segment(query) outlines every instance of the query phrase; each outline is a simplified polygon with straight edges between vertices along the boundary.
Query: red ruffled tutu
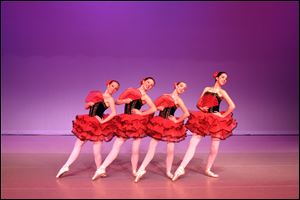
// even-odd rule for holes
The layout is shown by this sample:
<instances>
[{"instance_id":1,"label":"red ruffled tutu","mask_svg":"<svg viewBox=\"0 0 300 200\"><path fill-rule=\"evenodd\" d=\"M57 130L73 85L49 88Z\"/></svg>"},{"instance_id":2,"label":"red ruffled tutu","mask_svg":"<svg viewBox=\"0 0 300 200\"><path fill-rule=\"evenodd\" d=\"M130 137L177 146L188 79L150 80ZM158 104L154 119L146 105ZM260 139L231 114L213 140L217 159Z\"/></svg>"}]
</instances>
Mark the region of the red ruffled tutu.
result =
<instances>
[{"instance_id":1,"label":"red ruffled tutu","mask_svg":"<svg viewBox=\"0 0 300 200\"><path fill-rule=\"evenodd\" d=\"M78 138L83 141L85 140L96 141L103 141L107 142L113 139L115 131L115 126L113 122L113 119L108 121L108 122L102 124L98 121L96 117L92 117L88 115L77 115L75 120L72 121L73 125L72 133ZM104 115L104 119L105 118L109 115Z\"/></svg>"},{"instance_id":2,"label":"red ruffled tutu","mask_svg":"<svg viewBox=\"0 0 300 200\"><path fill-rule=\"evenodd\" d=\"M114 127L116 130L115 135L126 139L131 138L142 138L146 136L147 126L148 121L149 123L149 119L154 115L144 115L144 116L136 114L121 114L116 116L114 122L115 122Z\"/></svg>"},{"instance_id":3,"label":"red ruffled tutu","mask_svg":"<svg viewBox=\"0 0 300 200\"><path fill-rule=\"evenodd\" d=\"M179 123L175 123L172 121L159 116L154 116L149 122L147 126L147 135L153 138L161 141L174 142L179 142L185 139L187 130L184 125L183 122Z\"/></svg>"},{"instance_id":4,"label":"red ruffled tutu","mask_svg":"<svg viewBox=\"0 0 300 200\"><path fill-rule=\"evenodd\" d=\"M191 111L190 113L190 117L185 125L187 129L194 133L202 136L211 135L211 137L213 137L218 138L223 140L227 138L232 135L232 131L237 127L237 122L233 117L233 113L231 113L224 118L219 117L212 113L208 113L201 111ZM225 112L221 112L221 114L223 113Z\"/></svg>"}]
</instances>

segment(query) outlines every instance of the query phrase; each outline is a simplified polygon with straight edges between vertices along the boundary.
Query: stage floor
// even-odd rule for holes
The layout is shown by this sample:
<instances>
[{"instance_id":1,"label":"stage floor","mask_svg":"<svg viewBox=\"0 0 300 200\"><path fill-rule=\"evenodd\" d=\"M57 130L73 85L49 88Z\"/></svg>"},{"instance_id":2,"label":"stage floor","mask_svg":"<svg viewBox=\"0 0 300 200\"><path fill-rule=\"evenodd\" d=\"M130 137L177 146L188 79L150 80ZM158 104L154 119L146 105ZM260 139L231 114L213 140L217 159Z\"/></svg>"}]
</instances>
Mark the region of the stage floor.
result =
<instances>
[{"instance_id":1,"label":"stage floor","mask_svg":"<svg viewBox=\"0 0 300 200\"><path fill-rule=\"evenodd\" d=\"M131 174L130 153L131 140L123 145L119 156L107 169L108 177L92 181L91 179L96 169L93 159L92 150L92 143L86 143L79 158L71 167L69 172L59 179L54 177L67 158L73 146L75 140L73 136L19 136L1 135L1 198L51 198L115 198L119 199L128 198L171 198L175 199L184 198L227 198L231 199L240 198L259 198L278 199L282 198L299 199L299 136L233 136L221 142L219 153L216 159L213 170L221 176L217 178L206 177L203 173L209 148L210 140L207 136L200 142L195 156L186 169L186 174L175 182L173 182L165 176L165 143L159 143L156 155L148 167L145 176L137 183L133 182L134 178ZM173 165L173 172L179 164L189 142L190 136L186 140L175 145L175 157ZM144 157L150 138L144 138L141 144L141 150L140 163ZM103 144L103 159L107 154L113 142Z\"/></svg>"}]
</instances>

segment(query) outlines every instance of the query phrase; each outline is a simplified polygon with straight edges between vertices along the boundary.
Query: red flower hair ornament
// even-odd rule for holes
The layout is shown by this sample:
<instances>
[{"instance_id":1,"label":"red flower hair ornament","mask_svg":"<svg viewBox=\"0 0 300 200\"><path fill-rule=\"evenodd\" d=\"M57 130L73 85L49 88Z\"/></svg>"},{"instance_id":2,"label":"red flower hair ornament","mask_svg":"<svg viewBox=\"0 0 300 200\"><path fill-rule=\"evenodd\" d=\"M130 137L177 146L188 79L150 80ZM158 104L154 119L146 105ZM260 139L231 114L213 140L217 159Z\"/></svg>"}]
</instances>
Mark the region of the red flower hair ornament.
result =
<instances>
[{"instance_id":1,"label":"red flower hair ornament","mask_svg":"<svg viewBox=\"0 0 300 200\"><path fill-rule=\"evenodd\" d=\"M106 83L106 85L109 85L111 81L112 80L107 80Z\"/></svg>"},{"instance_id":2,"label":"red flower hair ornament","mask_svg":"<svg viewBox=\"0 0 300 200\"><path fill-rule=\"evenodd\" d=\"M216 78L219 72L217 70L215 73L214 71L213 77Z\"/></svg>"}]
</instances>

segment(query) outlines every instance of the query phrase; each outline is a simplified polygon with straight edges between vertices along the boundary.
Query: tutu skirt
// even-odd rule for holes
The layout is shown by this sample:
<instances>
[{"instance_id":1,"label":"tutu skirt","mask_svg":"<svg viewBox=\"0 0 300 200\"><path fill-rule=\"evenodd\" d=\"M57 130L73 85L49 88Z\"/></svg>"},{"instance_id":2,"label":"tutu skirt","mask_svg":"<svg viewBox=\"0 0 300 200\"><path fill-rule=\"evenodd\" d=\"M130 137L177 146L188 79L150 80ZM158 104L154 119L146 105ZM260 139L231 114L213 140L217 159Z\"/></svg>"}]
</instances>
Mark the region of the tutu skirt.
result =
<instances>
[{"instance_id":1,"label":"tutu skirt","mask_svg":"<svg viewBox=\"0 0 300 200\"><path fill-rule=\"evenodd\" d=\"M150 120L147 126L147 135L153 138L161 141L174 142L179 142L185 139L187 130L183 123L184 122L179 123L175 123L169 119L165 119L165 118L158 116L156 116L151 119Z\"/></svg>"},{"instance_id":2,"label":"tutu skirt","mask_svg":"<svg viewBox=\"0 0 300 200\"><path fill-rule=\"evenodd\" d=\"M93 117L90 116L86 114L87 115L77 115L75 119L75 120L72 121L73 125L72 132L76 137L83 141L85 140L96 141L106 141L106 142L110 141L114 137L115 127L114 122L113 124L113 119L105 123L101 124L100 123L95 116ZM104 119L105 118L109 115L104 115Z\"/></svg>"},{"instance_id":3,"label":"tutu skirt","mask_svg":"<svg viewBox=\"0 0 300 200\"><path fill-rule=\"evenodd\" d=\"M115 122L114 124L115 134L117 137L121 137L126 139L133 138L142 138L146 136L147 124L152 116L153 115L144 115L144 116L136 114L122 114L115 116L115 117L113 121Z\"/></svg>"},{"instance_id":4,"label":"tutu skirt","mask_svg":"<svg viewBox=\"0 0 300 200\"><path fill-rule=\"evenodd\" d=\"M185 125L191 132L202 136L211 135L211 137L218 138L222 140L226 139L227 138L232 135L232 131L237 127L237 122L233 117L233 113L231 113L224 118L219 117L212 113L208 113L200 111L191 111L190 114L189 118L186 124ZM223 113L225 112L221 112L221 114Z\"/></svg>"}]
</instances>

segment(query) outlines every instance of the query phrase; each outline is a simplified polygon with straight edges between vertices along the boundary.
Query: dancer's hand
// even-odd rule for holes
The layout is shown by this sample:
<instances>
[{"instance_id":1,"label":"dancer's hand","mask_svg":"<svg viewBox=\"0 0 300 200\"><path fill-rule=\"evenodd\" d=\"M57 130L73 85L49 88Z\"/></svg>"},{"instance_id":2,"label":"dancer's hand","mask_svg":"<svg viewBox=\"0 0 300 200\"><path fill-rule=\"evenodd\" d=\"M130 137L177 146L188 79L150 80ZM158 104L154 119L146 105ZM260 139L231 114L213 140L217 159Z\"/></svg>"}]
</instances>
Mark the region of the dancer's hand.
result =
<instances>
[{"instance_id":1,"label":"dancer's hand","mask_svg":"<svg viewBox=\"0 0 300 200\"><path fill-rule=\"evenodd\" d=\"M131 102L133 100L131 98L127 98L122 101L126 104L127 104Z\"/></svg>"},{"instance_id":2,"label":"dancer's hand","mask_svg":"<svg viewBox=\"0 0 300 200\"><path fill-rule=\"evenodd\" d=\"M224 118L224 116L219 112L214 112L213 114L219 117Z\"/></svg>"},{"instance_id":3,"label":"dancer's hand","mask_svg":"<svg viewBox=\"0 0 300 200\"><path fill-rule=\"evenodd\" d=\"M103 119L101 118L97 115L95 116L96 118L99 122L101 125L103 123Z\"/></svg>"},{"instance_id":4,"label":"dancer's hand","mask_svg":"<svg viewBox=\"0 0 300 200\"><path fill-rule=\"evenodd\" d=\"M142 113L140 110L136 109L132 109L131 112L132 114L136 114L141 115Z\"/></svg>"},{"instance_id":5,"label":"dancer's hand","mask_svg":"<svg viewBox=\"0 0 300 200\"><path fill-rule=\"evenodd\" d=\"M205 112L207 112L209 108L206 106L204 107L199 107L200 109L201 110Z\"/></svg>"},{"instance_id":6,"label":"dancer's hand","mask_svg":"<svg viewBox=\"0 0 300 200\"><path fill-rule=\"evenodd\" d=\"M159 106L158 105L157 110L163 111L164 107L163 106Z\"/></svg>"},{"instance_id":7,"label":"dancer's hand","mask_svg":"<svg viewBox=\"0 0 300 200\"><path fill-rule=\"evenodd\" d=\"M178 121L174 116L170 116L167 118L175 123L179 122Z\"/></svg>"}]
</instances>

